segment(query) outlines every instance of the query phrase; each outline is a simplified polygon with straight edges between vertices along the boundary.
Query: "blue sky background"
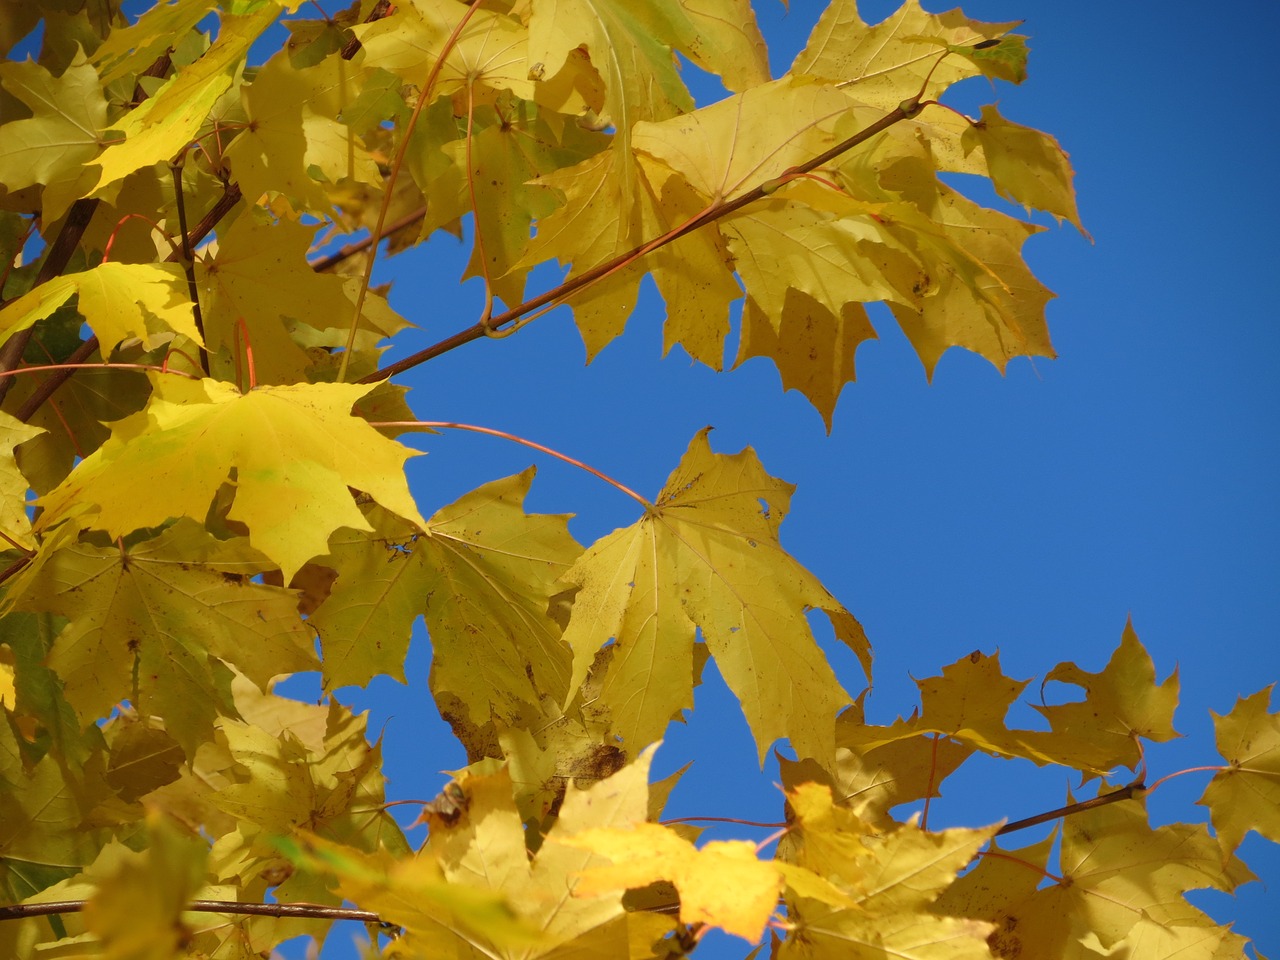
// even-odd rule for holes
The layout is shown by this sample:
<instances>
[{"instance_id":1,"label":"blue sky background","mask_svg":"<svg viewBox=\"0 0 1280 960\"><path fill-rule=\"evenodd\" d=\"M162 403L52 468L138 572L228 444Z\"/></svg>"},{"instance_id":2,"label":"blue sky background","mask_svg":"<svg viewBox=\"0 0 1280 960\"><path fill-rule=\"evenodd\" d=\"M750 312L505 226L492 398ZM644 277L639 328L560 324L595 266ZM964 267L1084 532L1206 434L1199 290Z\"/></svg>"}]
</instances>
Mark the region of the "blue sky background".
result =
<instances>
[{"instance_id":1,"label":"blue sky background","mask_svg":"<svg viewBox=\"0 0 1280 960\"><path fill-rule=\"evenodd\" d=\"M698 428L714 424L713 447L727 453L751 444L769 471L798 485L782 542L861 619L876 649L876 685L868 703L870 719L884 723L917 705L915 683L975 649L999 651L1007 674L1039 678L1063 659L1096 671L1105 664L1129 615L1162 676L1179 668L1184 698L1176 726L1187 738L1149 750L1151 777L1215 760L1209 709L1227 713L1237 699L1279 679L1280 474L1278 257L1273 186L1277 134L1267 75L1280 25L1280 5L1238 4L1236 22L1210 20L1204 4L1043 3L1029 0L966 3L965 13L984 20L1025 20L1031 43L1030 80L1020 88L969 80L951 101L969 112L994 99L1008 118L1052 132L1072 155L1083 218L1096 243L1059 228L1030 240L1024 254L1059 298L1048 309L1058 360L1014 361L1003 379L985 360L955 350L942 359L932 383L886 313L874 315L881 338L858 352L859 381L844 391L829 438L818 414L761 359L723 376L693 364L680 350L660 360L662 304L650 287L625 335L589 367L568 313L562 309L508 339L470 344L402 377L419 417L480 424L516 433L578 457L649 496L655 495ZM578 514L570 529L584 543L635 520L635 504L592 477L497 439L452 433L409 440L431 454L410 463L411 481L425 515L486 481L539 464L529 509ZM761 772L740 710L710 666L688 727L673 727L657 763L662 775L696 756L667 813L779 818L776 765ZM418 641L409 658L407 687L388 681L342 698L371 711L370 730L383 730L393 796L430 799L464 759L427 696L428 645ZM458 286L467 248L444 236L426 254L383 264L395 305L419 326L390 357L427 345L473 322L481 309L479 282ZM930 826L973 825L1034 814L1064 802L1069 773L976 759L951 778L931 813ZM1270 889L1250 884L1235 898L1200 894L1195 902L1280 955L1274 896L1280 884L1280 853L1253 835L1241 851ZM785 71L823 5L807 0L759 0L777 74ZM1157 822L1204 819L1195 803L1209 776L1195 773L1167 784L1150 801ZM706 956L741 957L748 951L740 940L708 942ZM836 667L851 690L860 682L852 656L835 650ZM351 955L348 932L338 929L325 956ZM882 19L897 3L863 2L865 19ZM744 827L707 836L758 837Z\"/></svg>"}]
</instances>

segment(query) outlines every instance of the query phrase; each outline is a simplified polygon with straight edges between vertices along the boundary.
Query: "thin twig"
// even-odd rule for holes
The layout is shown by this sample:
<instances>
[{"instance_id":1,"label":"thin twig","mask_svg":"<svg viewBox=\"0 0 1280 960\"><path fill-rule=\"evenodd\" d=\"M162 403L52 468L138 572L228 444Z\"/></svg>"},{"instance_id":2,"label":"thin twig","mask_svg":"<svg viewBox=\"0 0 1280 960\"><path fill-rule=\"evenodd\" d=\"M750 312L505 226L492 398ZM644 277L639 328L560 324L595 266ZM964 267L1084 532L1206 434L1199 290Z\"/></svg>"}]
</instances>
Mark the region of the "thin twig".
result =
<instances>
[{"instance_id":1,"label":"thin twig","mask_svg":"<svg viewBox=\"0 0 1280 960\"><path fill-rule=\"evenodd\" d=\"M182 172L186 156L186 147L170 163L179 221L181 245L181 260L188 286L188 291L192 304L192 312L195 326L201 341L199 348L200 367L207 376L210 370L209 358L205 343L205 331L198 293L198 286L195 274L191 240L188 232L182 184Z\"/></svg>"},{"instance_id":2,"label":"thin twig","mask_svg":"<svg viewBox=\"0 0 1280 960\"><path fill-rule=\"evenodd\" d=\"M731 215L747 205L772 194L787 180L814 170L905 119L915 116L925 104L912 97L874 123L819 155L782 173L734 199L714 205L666 235L657 243L650 241L586 271L531 299L483 322L477 323L435 344L371 373L357 382L377 382L421 364L463 345L481 338L554 301L562 300L644 254L666 245L710 223Z\"/></svg>"},{"instance_id":3,"label":"thin twig","mask_svg":"<svg viewBox=\"0 0 1280 960\"><path fill-rule=\"evenodd\" d=\"M267 903L235 901L193 900L184 909L190 912L219 913L241 915L360 921L368 923L384 923L382 916L370 911L308 903ZM87 900L68 900L0 906L0 921L82 912Z\"/></svg>"},{"instance_id":4,"label":"thin twig","mask_svg":"<svg viewBox=\"0 0 1280 960\"><path fill-rule=\"evenodd\" d=\"M423 110L431 100L435 85L449 55L453 50L463 30L485 0L472 0L471 4L463 14L442 46L441 51L426 78L414 108L405 124L400 145L391 164L372 236L373 244L363 273L347 338L336 378L339 383L345 381L360 324L364 304L370 285L378 246L384 234L384 226L398 176L402 168L412 135Z\"/></svg>"},{"instance_id":5,"label":"thin twig","mask_svg":"<svg viewBox=\"0 0 1280 960\"><path fill-rule=\"evenodd\" d=\"M39 385L14 416L25 423L55 391L74 374L77 364L82 364L99 348L99 342L96 336L91 336L67 358L62 370L57 371ZM241 199L242 195L238 184L232 183L227 185L226 190L210 210L189 233L191 245L199 243ZM166 262L175 262L182 254L176 249L166 257Z\"/></svg>"},{"instance_id":6,"label":"thin twig","mask_svg":"<svg viewBox=\"0 0 1280 960\"><path fill-rule=\"evenodd\" d=\"M397 427L413 427L437 429L454 429L478 433L505 439L536 450L590 473L641 504L648 511L654 509L652 503L635 491L593 467L568 455L549 447L513 434L492 428L455 422L406 420L404 421L369 421L369 425L376 428Z\"/></svg>"},{"instance_id":7,"label":"thin twig","mask_svg":"<svg viewBox=\"0 0 1280 960\"><path fill-rule=\"evenodd\" d=\"M79 199L72 204L55 239L48 249L33 284L32 289L61 274L77 247L99 204L99 199ZM0 371L12 370L19 365L35 329L30 326L14 334L0 349ZM0 381L0 402L4 399L11 386L11 380Z\"/></svg>"},{"instance_id":8,"label":"thin twig","mask_svg":"<svg viewBox=\"0 0 1280 960\"><path fill-rule=\"evenodd\" d=\"M1038 815L1009 823L997 830L995 835L998 836L1024 829L1043 823L1145 794L1148 790L1140 779L1111 793L1061 807Z\"/></svg>"},{"instance_id":9,"label":"thin twig","mask_svg":"<svg viewBox=\"0 0 1280 960\"><path fill-rule=\"evenodd\" d=\"M342 261L372 246L374 242L373 233L364 238L345 245L337 251L310 262L310 266L317 272L327 271ZM391 236L408 226L425 218L428 209L424 205L402 216L383 228L383 238Z\"/></svg>"}]
</instances>

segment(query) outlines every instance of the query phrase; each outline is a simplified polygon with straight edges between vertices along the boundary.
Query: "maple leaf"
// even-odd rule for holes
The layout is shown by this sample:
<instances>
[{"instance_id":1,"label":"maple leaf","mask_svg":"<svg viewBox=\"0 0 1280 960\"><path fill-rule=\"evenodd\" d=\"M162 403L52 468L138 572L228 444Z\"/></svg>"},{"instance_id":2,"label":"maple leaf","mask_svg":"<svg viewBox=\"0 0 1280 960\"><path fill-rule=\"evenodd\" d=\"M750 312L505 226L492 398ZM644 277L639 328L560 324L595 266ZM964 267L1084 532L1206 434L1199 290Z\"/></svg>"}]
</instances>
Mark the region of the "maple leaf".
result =
<instances>
[{"instance_id":1,"label":"maple leaf","mask_svg":"<svg viewBox=\"0 0 1280 960\"><path fill-rule=\"evenodd\" d=\"M934 913L933 904L994 833L996 828L926 832L911 824L874 832L854 814L833 804L829 788L816 784L804 784L787 795L798 822L797 862L844 891L852 902L846 906L816 899L795 888L787 898L788 914L796 928L779 949L779 957L853 957L870 959L887 955L922 960L947 960L986 955L985 940L993 928L989 923Z\"/></svg>"},{"instance_id":2,"label":"maple leaf","mask_svg":"<svg viewBox=\"0 0 1280 960\"><path fill-rule=\"evenodd\" d=\"M175 38L184 36L198 24L215 4L216 0L170 0L157 4L144 12L131 24L113 29L91 55L91 60L97 68L103 82L107 83L132 74L139 74L149 66L173 44Z\"/></svg>"},{"instance_id":3,"label":"maple leaf","mask_svg":"<svg viewBox=\"0 0 1280 960\"><path fill-rule=\"evenodd\" d=\"M233 710L224 691L226 669L217 660L234 664L262 687L275 675L307 669L313 665L310 633L296 615L296 601L289 592L248 581L265 565L243 547L223 546L189 524L179 524L152 539L124 550L82 543L60 544L41 552L8 599L23 609L62 615L70 621L48 651L48 664L62 680L67 701L85 726L110 713L115 703L128 698L142 714L164 717L167 729L190 757L212 733L215 715Z\"/></svg>"},{"instance_id":4,"label":"maple leaf","mask_svg":"<svg viewBox=\"0 0 1280 960\"><path fill-rule=\"evenodd\" d=\"M574 690L578 687L599 647L611 640L617 648L600 683L596 705L631 751L658 738L673 714L692 705L692 645L699 629L725 679L742 704L762 758L775 738L788 737L802 756L828 757L834 751L833 714L849 700L814 640L804 613L808 608L822 609L833 622L837 638L854 649L869 672L870 650L858 624L813 577L781 549L776 533L789 505L791 486L767 475L750 449L732 456L713 454L704 429L697 435L651 509L636 524L607 536L591 547L563 578L579 588L564 638L574 648Z\"/></svg>"},{"instance_id":5,"label":"maple leaf","mask_svg":"<svg viewBox=\"0 0 1280 960\"><path fill-rule=\"evenodd\" d=\"M99 887L85 905L85 925L103 942L103 956L115 960L168 960L184 947L191 933L181 921L181 915L193 895L203 884L208 846L202 839L184 833L175 825L157 814L147 818L147 848L139 853L130 852L109 875L103 876Z\"/></svg>"},{"instance_id":6,"label":"maple leaf","mask_svg":"<svg viewBox=\"0 0 1280 960\"><path fill-rule=\"evenodd\" d=\"M480 102L490 103L497 91L508 90L524 100L532 100L534 91L529 69L529 32L515 17L483 8L471 12L467 21L450 46L445 47L464 11L445 4L408 4L397 8L395 15L352 28L366 52L366 60L401 77L405 82L420 85L443 57L432 95L445 98L472 87L480 87Z\"/></svg>"},{"instance_id":7,"label":"maple leaf","mask_svg":"<svg viewBox=\"0 0 1280 960\"><path fill-rule=\"evenodd\" d=\"M780 372L784 389L799 390L820 413L830 434L836 402L844 385L854 380L854 354L861 343L877 337L867 317L865 308L856 303L845 303L837 315L813 297L792 287L787 291L780 320L776 326L752 298L748 298L743 311L741 338L735 368L754 356L772 359Z\"/></svg>"},{"instance_id":8,"label":"maple leaf","mask_svg":"<svg viewBox=\"0 0 1280 960\"><path fill-rule=\"evenodd\" d=\"M641 887L664 880L673 883L680 895L680 922L706 924L756 943L776 908L784 878L775 865L759 859L755 844L744 841L712 841L700 849L667 827L654 823L638 823L628 828L586 830L559 842L606 856L615 864L610 867L595 867L583 873L574 891L575 896L591 896L613 889Z\"/></svg>"},{"instance_id":9,"label":"maple leaf","mask_svg":"<svg viewBox=\"0 0 1280 960\"><path fill-rule=\"evenodd\" d=\"M256 378L258 383L291 383L301 379L312 361L305 344L344 345L354 312L359 278L316 273L305 261L315 231L312 227L286 221L269 225L251 214L241 217L221 236L215 255L201 259L196 268L209 349L222 351L222 367L229 373L238 369L236 360L246 348L239 324L243 321L255 359ZM370 293L362 304L361 328L374 338L392 334L410 325L389 307L384 297ZM308 329L320 332L307 337Z\"/></svg>"},{"instance_id":10,"label":"maple leaf","mask_svg":"<svg viewBox=\"0 0 1280 960\"><path fill-rule=\"evenodd\" d=\"M1057 739L1063 742L1074 741L1078 744L1077 764L1099 770L1122 764L1133 769L1142 760L1138 737L1157 742L1165 742L1181 736L1171 725L1180 692L1177 668L1165 680L1157 684L1154 665L1129 621L1124 628L1120 644L1103 670L1097 673L1089 673L1070 663L1059 664L1045 676L1044 684L1056 681L1081 687L1086 693L1085 701L1035 707L1049 722Z\"/></svg>"},{"instance_id":11,"label":"maple leaf","mask_svg":"<svg viewBox=\"0 0 1280 960\"><path fill-rule=\"evenodd\" d=\"M0 723L0 780L6 787L0 791L0 888L10 902L16 902L76 872L78 868L90 863L110 837L110 830L89 816L96 805L109 802L111 791L98 769L76 773L47 755L31 762L11 723Z\"/></svg>"},{"instance_id":12,"label":"maple leaf","mask_svg":"<svg viewBox=\"0 0 1280 960\"><path fill-rule=\"evenodd\" d=\"M1193 928L1201 932L1221 929L1183 897L1183 891L1206 887L1229 891L1254 877L1234 856L1224 860L1219 846L1202 825L1174 824L1151 829L1142 802L1135 799L1082 810L1063 821L1059 866L1055 872L1046 860L1054 842L1052 837L1023 850L987 856L939 901L939 909L996 923L992 944L998 956L1102 956L1130 936L1147 936L1134 928L1146 921L1169 929ZM1038 886L1046 875L1053 881L1047 887ZM1111 789L1102 783L1099 794Z\"/></svg>"},{"instance_id":13,"label":"maple leaf","mask_svg":"<svg viewBox=\"0 0 1280 960\"><path fill-rule=\"evenodd\" d=\"M865 693L836 720L836 762L827 769L810 759L794 761L779 756L783 785L790 790L806 782L827 784L846 806L861 819L876 824L888 819L888 811L897 805L924 798L940 796L940 784L974 752L974 747L947 737L928 736L921 733L903 735L906 723L883 727L867 723L863 706Z\"/></svg>"},{"instance_id":14,"label":"maple leaf","mask_svg":"<svg viewBox=\"0 0 1280 960\"><path fill-rule=\"evenodd\" d=\"M479 105L475 110L475 130L469 143L464 139L447 144L445 151L459 169L467 170L470 181L486 188L476 194L477 242L473 247L466 276L488 276L495 295L512 305L521 301L528 269L517 267L529 243L532 223L552 213L556 205L549 191L538 184L538 178L605 147L606 136L574 124L560 125L559 118L529 101L519 100L504 93L492 106ZM439 185L424 177L431 198L440 195ZM460 190L471 193L466 184L459 183Z\"/></svg>"},{"instance_id":15,"label":"maple leaf","mask_svg":"<svg viewBox=\"0 0 1280 960\"><path fill-rule=\"evenodd\" d=\"M946 56L948 47L973 45L1002 37L1018 23L985 23L968 19L957 9L934 15L923 10L917 0L906 0L897 11L878 24L869 27L859 16L856 0L835 0L826 7L805 46L790 68L790 73L837 82L857 100L885 111L895 108L905 98L918 94L921 100L935 100L943 90L962 79L984 72L971 56Z\"/></svg>"},{"instance_id":16,"label":"maple leaf","mask_svg":"<svg viewBox=\"0 0 1280 960\"><path fill-rule=\"evenodd\" d=\"M58 78L36 62L6 62L0 65L0 85L32 110L30 118L11 120L0 128L0 182L10 191L36 184L46 185L42 198L43 216L50 222L60 219L93 175L84 165L101 150L100 134L107 120L107 104L96 72L80 51Z\"/></svg>"},{"instance_id":17,"label":"maple leaf","mask_svg":"<svg viewBox=\"0 0 1280 960\"><path fill-rule=\"evenodd\" d=\"M295 208L327 215L334 205L320 178L334 182L349 177L365 183L381 184L381 174L355 133L335 119L343 103L353 98L356 78L347 62L338 57L326 58L314 67L297 70L283 51L268 62L252 81L239 88L248 124L224 152L245 195L256 200L263 195L282 194Z\"/></svg>"},{"instance_id":18,"label":"maple leaf","mask_svg":"<svg viewBox=\"0 0 1280 960\"><path fill-rule=\"evenodd\" d=\"M567 516L525 514L522 505L534 475L533 470L484 485L436 513L421 532L381 510L368 511L374 534L338 534L331 540L330 561L339 576L330 595L309 620L322 639L326 686L363 683L379 671L403 680L402 666L412 624L420 614L426 617L433 646L432 687L452 705L445 711L459 728L491 722L514 723L525 710L546 700L556 705L567 696L570 669L568 648L559 639L559 627L545 614L551 598L560 589L555 580L581 551L567 531Z\"/></svg>"},{"instance_id":19,"label":"maple leaf","mask_svg":"<svg viewBox=\"0 0 1280 960\"><path fill-rule=\"evenodd\" d=\"M1225 853L1233 853L1249 830L1255 830L1274 842L1280 843L1280 749L1280 714L1266 712L1272 686L1247 697L1239 698L1232 712L1221 716L1213 714L1218 750L1229 765L1215 774L1198 802L1209 808L1213 824Z\"/></svg>"},{"instance_id":20,"label":"maple leaf","mask_svg":"<svg viewBox=\"0 0 1280 960\"><path fill-rule=\"evenodd\" d=\"M251 44L278 18L280 10L273 4L265 4L247 16L223 17L218 37L200 59L176 73L148 99L112 124L113 140L96 160L101 172L92 192L96 194L140 168L180 157L204 123L216 101L232 86L231 72L245 56ZM158 35L154 31L176 28L184 31L194 25L209 6L198 2L169 8L169 16L164 16L165 8L154 8L150 24L141 19L134 25L138 41L147 40L142 49L150 50ZM97 62L113 56L113 76L133 60L133 56L114 57L135 39L124 30L125 38L114 32L111 39L119 39L107 53L100 49L94 54ZM173 35L159 34L169 45Z\"/></svg>"},{"instance_id":21,"label":"maple leaf","mask_svg":"<svg viewBox=\"0 0 1280 960\"><path fill-rule=\"evenodd\" d=\"M341 526L371 529L346 488L362 490L398 514L421 525L422 520L407 488L402 465L414 452L386 438L349 411L355 402L373 389L372 385L314 384L258 388L246 394L216 380L190 381L154 374L152 398L144 411L113 424L112 436L40 502L44 509L39 528L46 531L69 517L117 537L180 516L203 521L218 490L234 471L235 498L228 515L249 527L249 542L279 566L286 581L309 559L327 552L328 535Z\"/></svg>"},{"instance_id":22,"label":"maple leaf","mask_svg":"<svg viewBox=\"0 0 1280 960\"><path fill-rule=\"evenodd\" d=\"M479 769L456 773L463 813L453 824L434 827L424 852L436 858L451 885L474 891L501 892L527 927L541 932L535 955L570 955L575 950L600 951L609 956L625 954L628 934L620 892L605 892L590 896L573 896L582 871L605 862L572 840L586 831L644 821L648 807L648 779L654 748L650 748L629 765L585 789L569 786L554 825L531 858L526 846L526 832L513 799L511 779L506 769L494 769L492 760ZM529 957L529 949L494 942L495 938L482 933L472 944L460 943L458 935L435 925L415 924L410 929L410 946L425 956L457 951L462 957Z\"/></svg>"},{"instance_id":23,"label":"maple leaf","mask_svg":"<svg viewBox=\"0 0 1280 960\"><path fill-rule=\"evenodd\" d=\"M137 337L148 349L170 340L174 331L199 344L201 339L195 325L182 267L177 264L128 264L105 262L87 271L62 275L36 287L0 310L0 336L6 336L48 317L74 295L78 295L77 308L92 328L108 354L125 340ZM161 321L158 328L150 318Z\"/></svg>"},{"instance_id":24,"label":"maple leaf","mask_svg":"<svg viewBox=\"0 0 1280 960\"><path fill-rule=\"evenodd\" d=\"M30 484L20 471L14 453L16 447L44 432L41 428L25 424L0 411L0 534L5 544L0 547L1 552L15 546L28 550L35 549L35 542L31 534L31 524L26 510L25 497Z\"/></svg>"},{"instance_id":25,"label":"maple leaf","mask_svg":"<svg viewBox=\"0 0 1280 960\"><path fill-rule=\"evenodd\" d=\"M994 187L1000 195L1033 208L1044 210L1070 222L1083 233L1072 185L1073 173L1067 156L1054 138L1040 131L1011 122L1002 117L995 106L987 105L982 108L981 119L970 126L961 137L966 153L980 146Z\"/></svg>"}]
</instances>

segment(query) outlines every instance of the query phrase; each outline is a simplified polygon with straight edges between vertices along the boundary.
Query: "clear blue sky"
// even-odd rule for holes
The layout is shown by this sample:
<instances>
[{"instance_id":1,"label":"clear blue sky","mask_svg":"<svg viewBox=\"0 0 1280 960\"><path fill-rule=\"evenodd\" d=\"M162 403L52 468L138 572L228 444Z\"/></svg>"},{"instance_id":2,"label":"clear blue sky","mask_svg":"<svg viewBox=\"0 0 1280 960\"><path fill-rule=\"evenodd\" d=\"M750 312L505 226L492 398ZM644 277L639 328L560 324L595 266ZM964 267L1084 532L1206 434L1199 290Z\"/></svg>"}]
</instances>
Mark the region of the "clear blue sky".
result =
<instances>
[{"instance_id":1,"label":"clear blue sky","mask_svg":"<svg viewBox=\"0 0 1280 960\"><path fill-rule=\"evenodd\" d=\"M696 430L711 423L718 451L754 446L769 471L799 485L782 540L861 619L876 649L876 686L868 704L871 720L886 722L917 704L914 683L972 650L999 651L1007 674L1038 678L1063 659L1100 670L1130 616L1162 675L1180 669L1184 701L1176 722L1186 739L1150 750L1152 777L1214 760L1210 714L1280 678L1280 496L1279 314L1272 289L1280 269L1273 190L1277 134L1266 71L1280 27L1280 5L1249 3L1243 20L1216 23L1203 4L1044 3L1027 0L966 3L965 13L986 20L1025 20L1032 47L1030 80L1020 88L970 80L955 103L968 110L997 98L1006 117L1053 132L1073 157L1083 218L1095 245L1066 228L1032 238L1025 251L1035 271L1060 296L1048 309L1058 360L1013 363L1004 379L983 360L954 350L940 362L933 384L887 315L876 315L881 338L858 352L859 382L845 389L829 438L818 415L761 360L721 376L693 364L679 350L660 360L662 303L650 290L627 332L589 368L567 312L552 314L507 340L473 343L405 376L419 417L477 423L513 432L579 457L650 496L656 493ZM431 454L411 463L411 479L425 515L482 482L539 464L530 509L578 513L571 530L584 543L635 519L634 504L592 478L495 439L454 434L412 440ZM699 757L669 806L670 815L710 814L777 819L780 808L773 765L761 773L739 710L710 668L688 728L674 728L658 758L661 774ZM436 715L425 686L430 652L421 641L410 656L408 688L387 681L349 699L372 708L371 730L383 729L394 796L431 798L463 758ZM1029 815L1062 803L1070 775L1020 764L976 762L949 781L930 825L969 825ZM392 260L381 272L395 283L391 301L422 328L404 346L415 350L473 322L481 308L478 282L457 287L465 250L445 237L430 258ZM1232 898L1204 896L1197 903L1280 955L1276 911L1260 884ZM777 74L785 70L822 6L810 0L759 0ZM1205 775L1191 775L1163 787L1150 801L1157 820L1198 820ZM1242 852L1273 890L1280 884L1280 855L1253 836ZM864 1L864 17L879 20L897 4ZM747 949L723 939L707 955L740 957ZM836 665L853 690L859 675L847 654Z\"/></svg>"}]
</instances>

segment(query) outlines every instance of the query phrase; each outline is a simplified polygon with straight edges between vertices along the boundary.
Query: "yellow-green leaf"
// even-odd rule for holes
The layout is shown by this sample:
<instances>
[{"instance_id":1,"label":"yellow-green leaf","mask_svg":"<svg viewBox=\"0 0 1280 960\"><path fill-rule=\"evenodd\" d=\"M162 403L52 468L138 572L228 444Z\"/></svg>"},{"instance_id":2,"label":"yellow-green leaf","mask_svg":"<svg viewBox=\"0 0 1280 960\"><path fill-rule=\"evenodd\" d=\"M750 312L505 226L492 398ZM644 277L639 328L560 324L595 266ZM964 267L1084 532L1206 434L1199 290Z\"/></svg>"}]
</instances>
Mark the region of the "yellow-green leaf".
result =
<instances>
[{"instance_id":1,"label":"yellow-green leaf","mask_svg":"<svg viewBox=\"0 0 1280 960\"><path fill-rule=\"evenodd\" d=\"M1245 698L1240 698L1231 712L1221 716L1213 714L1218 749L1229 766L1215 774L1198 802L1209 808L1213 824L1225 852L1229 853L1235 850L1249 830L1255 830L1274 842L1280 843L1280 713L1267 713L1272 686Z\"/></svg>"},{"instance_id":2,"label":"yellow-green leaf","mask_svg":"<svg viewBox=\"0 0 1280 960\"><path fill-rule=\"evenodd\" d=\"M564 578L579 588L564 639L574 648L575 689L601 646L610 642L617 647L602 679L595 704L631 752L658 738L673 715L692 705L692 644L699 629L726 681L740 699L762 758L774 740L788 736L800 755L828 758L834 751L834 715L850 700L815 642L804 612L821 608L833 622L838 639L852 647L869 671L871 653L859 626L814 577L781 549L776 532L788 509L792 486L766 474L750 449L732 456L712 454L705 429L697 435L653 506L639 522L604 538L588 550Z\"/></svg>"},{"instance_id":3,"label":"yellow-green leaf","mask_svg":"<svg viewBox=\"0 0 1280 960\"><path fill-rule=\"evenodd\" d=\"M195 325L182 267L174 263L132 264L105 262L85 272L60 275L40 285L0 310L0 337L28 327L47 317L74 295L79 294L78 308L108 353L130 338L139 338L148 350L170 339L174 331L199 344L200 337Z\"/></svg>"},{"instance_id":4,"label":"yellow-green leaf","mask_svg":"<svg viewBox=\"0 0 1280 960\"><path fill-rule=\"evenodd\" d=\"M14 453L15 447L44 432L41 428L28 425L0 411L0 535L0 552L16 544L23 549L32 550L36 546L31 534L31 526L26 507L26 496L29 484L20 471Z\"/></svg>"},{"instance_id":5,"label":"yellow-green leaf","mask_svg":"<svg viewBox=\"0 0 1280 960\"><path fill-rule=\"evenodd\" d=\"M350 412L353 404L372 389L373 385L317 384L258 388L244 395L226 383L155 375L153 397L144 411L113 425L113 435L40 502L44 509L39 526L46 530L69 518L117 537L180 516L203 522L222 484L234 482L235 497L228 516L247 525L250 543L280 567L287 581L309 559L328 552L328 536L342 525L368 531L369 525L346 488L364 491L391 511L424 526L407 486L402 465L414 452L386 438Z\"/></svg>"},{"instance_id":6,"label":"yellow-green leaf","mask_svg":"<svg viewBox=\"0 0 1280 960\"><path fill-rule=\"evenodd\" d=\"M575 888L575 896L590 896L611 890L642 887L663 880L671 882L680 894L680 920L685 924L702 923L756 943L775 910L784 879L776 864L759 859L755 844L745 841L712 841L699 849L669 828L655 823L638 823L629 827L586 830L560 842L610 858L614 865L585 870Z\"/></svg>"},{"instance_id":7,"label":"yellow-green leaf","mask_svg":"<svg viewBox=\"0 0 1280 960\"><path fill-rule=\"evenodd\" d=\"M984 105L980 120L973 123L961 139L967 153L977 146L981 146L993 185L1000 195L1028 207L1046 211L1070 222L1083 232L1072 184L1074 175L1067 154L1051 135L1005 120L994 105Z\"/></svg>"},{"instance_id":8,"label":"yellow-green leaf","mask_svg":"<svg viewBox=\"0 0 1280 960\"><path fill-rule=\"evenodd\" d=\"M314 667L310 633L296 613L296 599L287 591L249 581L265 565L242 548L224 547L190 524L177 524L156 538L122 551L119 547L74 543L42 551L10 597L22 609L60 614L70 621L49 650L48 664L62 680L66 697L85 726L109 714L116 703L129 699L141 714L163 717L168 731L191 757L211 735L215 716L231 710L224 687L226 670L218 661L233 664L262 688L275 676Z\"/></svg>"}]
</instances>

